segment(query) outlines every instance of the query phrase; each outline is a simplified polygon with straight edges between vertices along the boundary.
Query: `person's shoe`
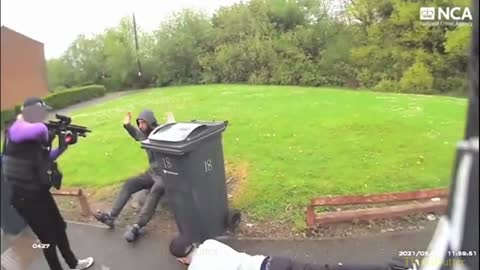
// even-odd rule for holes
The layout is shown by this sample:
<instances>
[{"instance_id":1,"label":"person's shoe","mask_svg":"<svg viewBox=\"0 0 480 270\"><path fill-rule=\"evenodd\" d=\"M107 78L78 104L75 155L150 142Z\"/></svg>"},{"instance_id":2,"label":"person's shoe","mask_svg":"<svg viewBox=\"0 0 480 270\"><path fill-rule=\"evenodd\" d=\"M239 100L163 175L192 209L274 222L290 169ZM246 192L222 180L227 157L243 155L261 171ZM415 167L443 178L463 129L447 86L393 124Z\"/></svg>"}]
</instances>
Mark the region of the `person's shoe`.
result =
<instances>
[{"instance_id":1,"label":"person's shoe","mask_svg":"<svg viewBox=\"0 0 480 270\"><path fill-rule=\"evenodd\" d=\"M98 212L94 214L95 219L103 223L109 227L109 228L113 229L115 225L114 224L114 218L109 215L111 214L104 213L100 211L96 211Z\"/></svg>"},{"instance_id":2,"label":"person's shoe","mask_svg":"<svg viewBox=\"0 0 480 270\"><path fill-rule=\"evenodd\" d=\"M94 259L91 257L89 257L78 261L76 268L70 270L82 270L90 268L94 263Z\"/></svg>"},{"instance_id":3,"label":"person's shoe","mask_svg":"<svg viewBox=\"0 0 480 270\"><path fill-rule=\"evenodd\" d=\"M125 232L124 237L127 240L125 241L131 242L135 241L138 237L139 235L143 233L143 228L136 224L135 224L132 226Z\"/></svg>"}]
</instances>

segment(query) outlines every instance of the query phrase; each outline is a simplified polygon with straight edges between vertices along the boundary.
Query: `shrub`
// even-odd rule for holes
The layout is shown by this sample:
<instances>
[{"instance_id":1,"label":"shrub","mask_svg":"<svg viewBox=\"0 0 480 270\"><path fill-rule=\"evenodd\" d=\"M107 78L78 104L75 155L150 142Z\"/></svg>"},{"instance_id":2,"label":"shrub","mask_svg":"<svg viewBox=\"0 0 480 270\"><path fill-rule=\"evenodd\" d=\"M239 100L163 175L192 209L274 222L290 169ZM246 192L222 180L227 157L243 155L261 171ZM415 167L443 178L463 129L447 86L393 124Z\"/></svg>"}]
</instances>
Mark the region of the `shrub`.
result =
<instances>
[{"instance_id":1,"label":"shrub","mask_svg":"<svg viewBox=\"0 0 480 270\"><path fill-rule=\"evenodd\" d=\"M64 86L59 86L55 88L50 92L55 93L63 91L68 90L70 89Z\"/></svg>"},{"instance_id":2,"label":"shrub","mask_svg":"<svg viewBox=\"0 0 480 270\"><path fill-rule=\"evenodd\" d=\"M410 93L429 94L433 93L433 77L429 69L422 63L418 62L414 64L404 72L402 77L400 81L400 90L405 93Z\"/></svg>"},{"instance_id":3,"label":"shrub","mask_svg":"<svg viewBox=\"0 0 480 270\"><path fill-rule=\"evenodd\" d=\"M16 114L14 110L5 110L1 111L1 129L2 127L2 130L6 123L14 118Z\"/></svg>"},{"instance_id":4,"label":"shrub","mask_svg":"<svg viewBox=\"0 0 480 270\"><path fill-rule=\"evenodd\" d=\"M438 93L452 95L464 96L468 95L469 88L469 84L468 77L466 76L457 76L455 77L451 76L453 77L442 78L436 79L434 82L434 88Z\"/></svg>"},{"instance_id":5,"label":"shrub","mask_svg":"<svg viewBox=\"0 0 480 270\"><path fill-rule=\"evenodd\" d=\"M385 79L381 81L378 84L374 86L373 90L381 92L398 92L399 88L399 83L392 80Z\"/></svg>"},{"instance_id":6,"label":"shrub","mask_svg":"<svg viewBox=\"0 0 480 270\"><path fill-rule=\"evenodd\" d=\"M44 97L45 102L55 110L61 109L71 105L105 95L106 91L105 87L101 85L90 85L81 87L54 93Z\"/></svg>"}]
</instances>

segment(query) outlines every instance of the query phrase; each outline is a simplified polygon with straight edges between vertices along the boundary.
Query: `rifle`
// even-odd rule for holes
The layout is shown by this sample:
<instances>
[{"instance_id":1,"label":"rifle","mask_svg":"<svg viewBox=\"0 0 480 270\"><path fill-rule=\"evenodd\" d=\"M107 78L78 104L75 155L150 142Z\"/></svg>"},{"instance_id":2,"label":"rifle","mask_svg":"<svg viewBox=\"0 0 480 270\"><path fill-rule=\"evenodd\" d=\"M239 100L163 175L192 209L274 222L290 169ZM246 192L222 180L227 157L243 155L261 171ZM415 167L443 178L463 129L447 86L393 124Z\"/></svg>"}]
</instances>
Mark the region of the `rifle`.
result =
<instances>
[{"instance_id":1,"label":"rifle","mask_svg":"<svg viewBox=\"0 0 480 270\"><path fill-rule=\"evenodd\" d=\"M84 126L75 125L71 124L71 117L63 115L56 114L57 121L49 121L46 125L49 130L54 131L56 135L65 134L65 139L68 144L73 144L77 142L78 136L86 137L86 133L92 132Z\"/></svg>"}]
</instances>

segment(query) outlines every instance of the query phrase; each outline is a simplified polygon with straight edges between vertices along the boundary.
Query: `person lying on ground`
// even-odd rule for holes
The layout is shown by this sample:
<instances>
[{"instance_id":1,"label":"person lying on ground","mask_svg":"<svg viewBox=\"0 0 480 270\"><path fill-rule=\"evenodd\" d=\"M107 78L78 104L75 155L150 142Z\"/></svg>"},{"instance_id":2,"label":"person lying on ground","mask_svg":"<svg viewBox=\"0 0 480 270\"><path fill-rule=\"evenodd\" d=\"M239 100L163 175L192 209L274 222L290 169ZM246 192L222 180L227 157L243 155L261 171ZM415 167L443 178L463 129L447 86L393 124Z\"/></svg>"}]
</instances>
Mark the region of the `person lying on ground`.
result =
<instances>
[{"instance_id":1,"label":"person lying on ground","mask_svg":"<svg viewBox=\"0 0 480 270\"><path fill-rule=\"evenodd\" d=\"M149 169L140 175L127 179L122 188L112 208L109 213L98 211L93 215L97 220L105 224L111 228L114 228L115 219L116 219L132 195L142 190L148 190L148 194L140 213L135 223L124 233L124 238L129 242L136 240L144 228L151 219L160 200L165 193L165 188L161 175L156 171L157 165L154 158L154 154L149 150L145 149L149 163ZM130 123L132 117L130 111L126 114L123 125L129 135L137 141L142 141L148 138L149 134L158 126L154 113L150 110L144 110L136 120L137 128Z\"/></svg>"},{"instance_id":2,"label":"person lying on ground","mask_svg":"<svg viewBox=\"0 0 480 270\"><path fill-rule=\"evenodd\" d=\"M187 266L188 270L409 270L418 269L413 266L406 266L407 261L399 259L397 263L393 259L391 263L383 265L344 265L340 263L336 265L324 264L320 265L308 264L297 262L285 257L280 257L260 255L251 255L237 251L227 245L213 239L209 239L198 245L182 234L172 240L169 248L171 253L178 261Z\"/></svg>"}]
</instances>

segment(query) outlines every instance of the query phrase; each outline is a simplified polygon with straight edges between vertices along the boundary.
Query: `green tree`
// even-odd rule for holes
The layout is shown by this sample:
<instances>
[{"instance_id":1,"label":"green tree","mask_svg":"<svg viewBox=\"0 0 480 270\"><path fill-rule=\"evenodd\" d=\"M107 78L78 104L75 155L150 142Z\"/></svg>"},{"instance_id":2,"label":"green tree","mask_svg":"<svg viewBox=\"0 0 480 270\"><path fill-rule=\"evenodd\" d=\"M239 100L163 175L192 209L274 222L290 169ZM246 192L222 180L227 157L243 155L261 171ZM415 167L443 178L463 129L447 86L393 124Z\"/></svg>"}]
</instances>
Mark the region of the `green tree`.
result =
<instances>
[{"instance_id":1,"label":"green tree","mask_svg":"<svg viewBox=\"0 0 480 270\"><path fill-rule=\"evenodd\" d=\"M115 90L119 90L133 87L140 80L138 72L136 57L133 24L131 18L124 17L116 27L109 29L104 33L103 38L104 49L103 54L105 58L105 72L107 76L106 82L110 89Z\"/></svg>"},{"instance_id":2,"label":"green tree","mask_svg":"<svg viewBox=\"0 0 480 270\"><path fill-rule=\"evenodd\" d=\"M79 35L62 57L48 61L50 88L65 87L93 83L102 83L112 90L181 84L215 83L293 84L323 86L361 86L381 91L456 94L464 95L468 88L466 82L468 52L471 26L427 26L419 21L419 10L421 6L469 6L469 0L425 0L421 1L395 0L370 1L366 0L252 0L221 8L211 16L195 10L182 10L161 23L157 30L150 33L138 29L139 51L135 49L133 26L130 18L122 18L118 25L94 36ZM138 74L137 56L141 61L142 75Z\"/></svg>"},{"instance_id":3,"label":"green tree","mask_svg":"<svg viewBox=\"0 0 480 270\"><path fill-rule=\"evenodd\" d=\"M403 92L410 93L431 94L433 90L433 77L427 66L422 63L416 63L405 71L400 81L400 90Z\"/></svg>"},{"instance_id":4,"label":"green tree","mask_svg":"<svg viewBox=\"0 0 480 270\"><path fill-rule=\"evenodd\" d=\"M55 91L59 89L72 87L75 83L74 72L64 58L58 58L54 59L47 60L47 67L49 86L50 91Z\"/></svg>"},{"instance_id":5,"label":"green tree","mask_svg":"<svg viewBox=\"0 0 480 270\"><path fill-rule=\"evenodd\" d=\"M178 84L187 83L185 84L197 83L201 81L201 68L200 59L203 54L213 49L212 42L212 27L208 17L203 13L190 10L185 10L175 14L166 22L162 24L161 28L155 33L155 44L154 51L152 55L157 64L151 66L154 67L158 85Z\"/></svg>"},{"instance_id":6,"label":"green tree","mask_svg":"<svg viewBox=\"0 0 480 270\"><path fill-rule=\"evenodd\" d=\"M101 82L102 76L101 72L102 68L103 50L103 44L99 35L88 38L84 35L79 35L79 36L66 51L62 58L67 67L66 68L67 70L71 70L73 74L73 85L82 85L92 83L97 83Z\"/></svg>"}]
</instances>

